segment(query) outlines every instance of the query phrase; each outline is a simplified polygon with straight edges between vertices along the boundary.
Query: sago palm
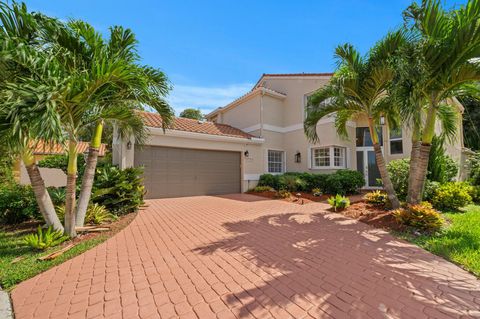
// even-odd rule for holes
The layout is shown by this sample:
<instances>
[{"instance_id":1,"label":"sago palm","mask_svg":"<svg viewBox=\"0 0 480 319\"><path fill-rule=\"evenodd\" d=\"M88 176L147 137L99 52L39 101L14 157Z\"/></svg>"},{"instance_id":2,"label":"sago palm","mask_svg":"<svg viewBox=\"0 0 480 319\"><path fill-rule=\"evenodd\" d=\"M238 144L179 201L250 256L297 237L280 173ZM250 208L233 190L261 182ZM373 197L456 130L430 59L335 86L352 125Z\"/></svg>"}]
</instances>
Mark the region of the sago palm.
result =
<instances>
[{"instance_id":1,"label":"sago palm","mask_svg":"<svg viewBox=\"0 0 480 319\"><path fill-rule=\"evenodd\" d=\"M396 110L388 93L388 87L393 77L393 71L388 62L389 57L403 44L404 38L401 31L389 34L372 49L367 56L362 57L352 45L348 44L337 47L335 54L338 63L338 67L329 84L321 88L310 97L307 112L307 117L304 123L304 131L311 142L318 142L317 124L324 116L335 113L335 124L338 134L342 137L348 137L346 125L349 120L361 117L366 117L375 153L377 165L379 169L383 185L393 208L399 208L399 203L387 170L377 131L381 116L387 117L391 126L396 126Z\"/></svg>"},{"instance_id":2,"label":"sago palm","mask_svg":"<svg viewBox=\"0 0 480 319\"><path fill-rule=\"evenodd\" d=\"M422 200L422 195L427 173L428 161L432 140L435 134L436 122L440 121L445 135L453 137L458 129L458 112L455 108L453 101L455 97L471 94L475 82L480 80L480 64L478 58L480 54L480 0L469 0L465 6L447 12L441 5L439 0L425 0L419 5L415 3L405 10L406 26L412 35L411 40L400 52L397 62L397 78L394 86L398 99L401 103L401 112L405 121L412 126L413 136L412 140L413 145L411 157L409 186L407 202L416 204Z\"/></svg>"}]
</instances>

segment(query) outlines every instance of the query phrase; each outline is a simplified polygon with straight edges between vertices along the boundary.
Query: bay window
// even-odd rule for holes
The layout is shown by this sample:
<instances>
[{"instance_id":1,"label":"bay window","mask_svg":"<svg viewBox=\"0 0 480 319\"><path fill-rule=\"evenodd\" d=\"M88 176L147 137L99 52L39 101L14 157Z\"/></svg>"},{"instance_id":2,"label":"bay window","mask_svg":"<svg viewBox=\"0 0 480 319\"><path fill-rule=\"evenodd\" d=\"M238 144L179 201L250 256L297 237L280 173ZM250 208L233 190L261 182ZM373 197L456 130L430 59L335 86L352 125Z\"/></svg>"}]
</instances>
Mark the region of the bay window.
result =
<instances>
[{"instance_id":1,"label":"bay window","mask_svg":"<svg viewBox=\"0 0 480 319\"><path fill-rule=\"evenodd\" d=\"M334 146L324 147L312 148L312 168L317 169L337 169L346 168L346 150L344 147Z\"/></svg>"}]
</instances>

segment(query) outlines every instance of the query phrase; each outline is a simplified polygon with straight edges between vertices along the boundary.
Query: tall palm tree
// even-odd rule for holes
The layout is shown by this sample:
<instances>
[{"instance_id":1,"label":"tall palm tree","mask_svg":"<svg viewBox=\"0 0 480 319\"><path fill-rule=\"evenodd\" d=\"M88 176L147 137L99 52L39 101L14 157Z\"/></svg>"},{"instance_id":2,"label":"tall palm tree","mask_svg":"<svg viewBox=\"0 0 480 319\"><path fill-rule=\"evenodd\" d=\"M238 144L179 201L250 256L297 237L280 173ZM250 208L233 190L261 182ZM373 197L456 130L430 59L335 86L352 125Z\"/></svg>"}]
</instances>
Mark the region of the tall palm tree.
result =
<instances>
[{"instance_id":1,"label":"tall palm tree","mask_svg":"<svg viewBox=\"0 0 480 319\"><path fill-rule=\"evenodd\" d=\"M454 136L457 129L457 112L452 102L453 98L472 94L472 90L476 91L475 82L480 80L480 64L477 58L480 54L480 0L469 0L466 5L451 11L446 11L441 5L439 0L423 0L420 6L416 3L412 4L404 13L407 29L412 34L411 41L400 51L396 70L398 75L395 85L396 94L401 104L401 112L405 121L411 125L414 133L412 139L413 145L411 157L409 187L407 201L411 203L419 203L422 199L422 195L427 173L428 161L432 140L435 134L436 121L441 121L443 133L450 137Z\"/></svg>"},{"instance_id":2,"label":"tall palm tree","mask_svg":"<svg viewBox=\"0 0 480 319\"><path fill-rule=\"evenodd\" d=\"M56 213L51 199L34 158L32 149L40 142L47 141L62 141L62 133L59 118L54 110L54 105L49 102L48 95L44 85L40 84L35 91L26 90L19 94L15 94L19 81L31 86L33 81L38 80L38 74L32 72L27 66L32 63L45 66L50 64L51 58L48 54L37 48L38 42L38 26L36 17L28 13L25 5L14 4L10 7L2 3L0 7L0 102L0 141L10 152L20 156L24 163L29 176L39 209L47 225L63 231L63 227ZM36 103L41 100L45 103Z\"/></svg>"},{"instance_id":3,"label":"tall palm tree","mask_svg":"<svg viewBox=\"0 0 480 319\"><path fill-rule=\"evenodd\" d=\"M346 44L336 48L335 55L338 62L338 67L329 84L318 90L309 100L306 119L304 123L305 132L310 141L315 142L319 140L316 128L319 120L329 114L336 113L335 125L338 134L343 137L348 137L346 125L349 120L359 117L366 117L375 153L376 160L384 187L393 208L397 208L400 206L387 170L377 131L381 116L386 116L391 126L396 126L396 110L388 93L388 88L394 73L388 62L389 57L401 46L404 41L403 32L389 33L384 39L383 39L363 58L351 44Z\"/></svg>"},{"instance_id":4,"label":"tall palm tree","mask_svg":"<svg viewBox=\"0 0 480 319\"><path fill-rule=\"evenodd\" d=\"M58 101L59 109L69 141L69 163L67 171L67 193L65 229L71 236L75 236L74 225L82 226L90 197L103 130L105 123L114 121L123 134L132 134L138 139L145 138L145 129L134 104L147 105L157 110L161 116L165 127L169 125L174 114L164 98L171 87L164 73L151 67L140 65L136 48L137 42L132 31L119 27L110 28L110 37L107 41L87 23L80 21L71 21L65 24L57 20L46 19L45 24L45 37L54 50L62 53L63 62L71 80ZM87 159L78 205L75 204L76 166L76 144L80 131L86 126L94 126L94 131Z\"/></svg>"}]
</instances>

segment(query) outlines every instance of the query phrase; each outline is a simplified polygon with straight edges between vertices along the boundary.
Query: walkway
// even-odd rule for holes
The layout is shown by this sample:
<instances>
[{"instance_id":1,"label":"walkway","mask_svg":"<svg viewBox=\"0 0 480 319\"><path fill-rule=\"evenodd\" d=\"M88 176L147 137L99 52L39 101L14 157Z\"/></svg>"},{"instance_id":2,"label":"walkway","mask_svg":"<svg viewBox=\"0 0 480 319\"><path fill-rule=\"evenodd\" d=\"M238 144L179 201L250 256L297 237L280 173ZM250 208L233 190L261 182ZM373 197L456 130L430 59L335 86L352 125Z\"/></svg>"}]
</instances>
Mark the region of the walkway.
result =
<instances>
[{"instance_id":1,"label":"walkway","mask_svg":"<svg viewBox=\"0 0 480 319\"><path fill-rule=\"evenodd\" d=\"M148 201L149 208L141 212L129 226L107 242L67 262L21 284L12 293L16 319L37 318L290 318L480 318L480 283L476 278L458 267L417 247L396 239L384 232L325 210L325 204L316 203L301 205L269 200L247 195L232 195L221 197L196 197L156 200Z\"/></svg>"}]
</instances>

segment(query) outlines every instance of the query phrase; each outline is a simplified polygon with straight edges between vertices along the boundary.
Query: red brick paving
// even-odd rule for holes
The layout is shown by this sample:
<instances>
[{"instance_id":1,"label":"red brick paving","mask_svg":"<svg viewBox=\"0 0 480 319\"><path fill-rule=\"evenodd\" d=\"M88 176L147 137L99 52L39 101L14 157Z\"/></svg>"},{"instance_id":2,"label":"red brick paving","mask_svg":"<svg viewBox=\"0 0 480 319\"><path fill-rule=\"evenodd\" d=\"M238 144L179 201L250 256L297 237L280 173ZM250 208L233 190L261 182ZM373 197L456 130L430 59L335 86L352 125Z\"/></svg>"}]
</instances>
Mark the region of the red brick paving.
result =
<instances>
[{"instance_id":1,"label":"red brick paving","mask_svg":"<svg viewBox=\"0 0 480 319\"><path fill-rule=\"evenodd\" d=\"M476 278L458 267L417 247L396 239L384 232L333 213L326 212L324 204L316 203L301 205L262 199L248 195L231 195L223 197L197 197L155 200L149 201L149 209L141 212L128 227L106 242L79 256L18 285L12 294L16 319L37 318L480 318L480 283Z\"/></svg>"}]
</instances>

